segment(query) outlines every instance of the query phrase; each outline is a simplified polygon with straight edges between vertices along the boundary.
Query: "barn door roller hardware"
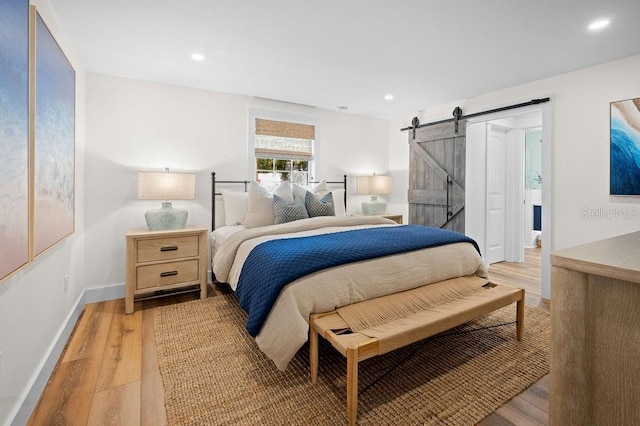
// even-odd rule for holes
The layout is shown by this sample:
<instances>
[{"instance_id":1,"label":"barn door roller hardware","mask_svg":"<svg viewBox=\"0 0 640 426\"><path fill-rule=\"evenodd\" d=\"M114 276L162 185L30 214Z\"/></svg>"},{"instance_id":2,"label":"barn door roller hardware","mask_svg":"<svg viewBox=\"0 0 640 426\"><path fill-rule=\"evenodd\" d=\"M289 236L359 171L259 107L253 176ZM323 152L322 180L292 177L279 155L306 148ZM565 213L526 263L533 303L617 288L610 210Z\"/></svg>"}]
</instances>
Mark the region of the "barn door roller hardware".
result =
<instances>
[{"instance_id":1,"label":"barn door roller hardware","mask_svg":"<svg viewBox=\"0 0 640 426\"><path fill-rule=\"evenodd\" d=\"M483 115L519 108L544 103L550 101L549 97L544 98L534 99L527 102L497 108L467 115L462 115L462 110L460 107L456 107L453 112L453 118L436 121L428 123L420 124L418 118L414 117L409 127L402 128L401 131L412 130L413 132L413 139L415 139L415 132L417 128L425 127L448 122L455 122L455 132L458 133L458 121L461 120Z\"/></svg>"},{"instance_id":2,"label":"barn door roller hardware","mask_svg":"<svg viewBox=\"0 0 640 426\"><path fill-rule=\"evenodd\" d=\"M458 105L453 111L454 122L455 124L454 132L457 133L458 133L458 123L461 116L462 118L462 110Z\"/></svg>"},{"instance_id":3,"label":"barn door roller hardware","mask_svg":"<svg viewBox=\"0 0 640 426\"><path fill-rule=\"evenodd\" d=\"M415 139L415 132L417 127L419 126L420 122L418 118L419 117L414 117L411 122L413 130L413 139Z\"/></svg>"}]
</instances>

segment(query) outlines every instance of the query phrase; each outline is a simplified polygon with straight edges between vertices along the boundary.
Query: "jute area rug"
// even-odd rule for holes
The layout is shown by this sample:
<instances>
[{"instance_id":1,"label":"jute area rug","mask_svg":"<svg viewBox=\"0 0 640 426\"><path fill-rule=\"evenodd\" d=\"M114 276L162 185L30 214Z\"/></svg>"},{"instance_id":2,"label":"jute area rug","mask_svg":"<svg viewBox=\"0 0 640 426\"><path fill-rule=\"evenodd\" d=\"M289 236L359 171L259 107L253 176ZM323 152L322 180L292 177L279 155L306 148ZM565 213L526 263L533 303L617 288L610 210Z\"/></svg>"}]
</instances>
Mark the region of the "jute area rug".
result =
<instances>
[{"instance_id":1,"label":"jute area rug","mask_svg":"<svg viewBox=\"0 0 640 426\"><path fill-rule=\"evenodd\" d=\"M155 315L155 335L160 369L164 386L167 415L170 425L346 425L346 360L321 338L318 382L315 386L309 382L308 344L300 350L285 372L280 372L271 361L262 354L244 328L245 315L231 294L157 308ZM527 306L523 342L515 341L515 324L501 325L515 320L515 304L450 331L388 354L359 363L359 389L358 424L380 424L471 425L478 422L549 372L549 312Z\"/></svg>"}]
</instances>

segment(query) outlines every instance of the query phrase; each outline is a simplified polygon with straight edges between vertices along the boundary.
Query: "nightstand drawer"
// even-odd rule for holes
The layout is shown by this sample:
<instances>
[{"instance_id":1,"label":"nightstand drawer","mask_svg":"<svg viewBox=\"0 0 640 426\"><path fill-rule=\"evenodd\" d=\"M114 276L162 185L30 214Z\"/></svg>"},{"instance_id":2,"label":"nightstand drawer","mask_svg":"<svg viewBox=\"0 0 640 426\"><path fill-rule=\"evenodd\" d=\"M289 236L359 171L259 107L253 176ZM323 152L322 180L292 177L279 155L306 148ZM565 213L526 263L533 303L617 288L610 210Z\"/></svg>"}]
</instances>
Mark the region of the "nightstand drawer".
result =
<instances>
[{"instance_id":1,"label":"nightstand drawer","mask_svg":"<svg viewBox=\"0 0 640 426\"><path fill-rule=\"evenodd\" d=\"M137 283L136 290L154 287L171 285L189 282L197 282L199 279L199 260L186 260L188 261L168 262L160 264L141 266L137 268Z\"/></svg>"},{"instance_id":2,"label":"nightstand drawer","mask_svg":"<svg viewBox=\"0 0 640 426\"><path fill-rule=\"evenodd\" d=\"M172 237L148 239L142 239L137 242L137 257L136 261L139 263L145 262L177 259L198 256L199 237L195 235L194 236Z\"/></svg>"}]
</instances>

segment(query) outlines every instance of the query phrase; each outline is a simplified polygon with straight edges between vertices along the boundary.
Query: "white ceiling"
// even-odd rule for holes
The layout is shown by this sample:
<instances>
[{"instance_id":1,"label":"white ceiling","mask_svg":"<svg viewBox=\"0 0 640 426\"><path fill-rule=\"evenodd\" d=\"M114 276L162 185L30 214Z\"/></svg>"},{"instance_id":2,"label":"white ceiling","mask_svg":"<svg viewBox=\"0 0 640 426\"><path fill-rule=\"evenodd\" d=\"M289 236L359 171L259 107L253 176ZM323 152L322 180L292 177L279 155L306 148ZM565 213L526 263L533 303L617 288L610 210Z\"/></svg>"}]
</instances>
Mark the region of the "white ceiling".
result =
<instances>
[{"instance_id":1,"label":"white ceiling","mask_svg":"<svg viewBox=\"0 0 640 426\"><path fill-rule=\"evenodd\" d=\"M87 70L101 73L297 103L335 110L346 105L350 113L389 118L412 116L422 109L640 53L640 0L396 0L50 0ZM587 26L593 19L608 17L612 25L597 33L588 32ZM195 62L190 57L196 51L207 57L203 62ZM396 96L392 101L383 100L386 93Z\"/></svg>"}]
</instances>

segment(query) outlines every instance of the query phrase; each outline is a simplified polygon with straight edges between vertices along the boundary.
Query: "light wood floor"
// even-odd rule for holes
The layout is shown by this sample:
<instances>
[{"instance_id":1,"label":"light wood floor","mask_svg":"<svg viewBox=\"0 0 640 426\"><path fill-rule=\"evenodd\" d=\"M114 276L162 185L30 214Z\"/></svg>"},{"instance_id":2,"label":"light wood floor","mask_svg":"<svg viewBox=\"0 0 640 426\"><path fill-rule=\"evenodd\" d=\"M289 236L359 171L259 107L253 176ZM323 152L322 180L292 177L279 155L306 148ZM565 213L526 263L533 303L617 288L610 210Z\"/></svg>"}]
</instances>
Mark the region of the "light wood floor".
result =
<instances>
[{"instance_id":1,"label":"light wood floor","mask_svg":"<svg viewBox=\"0 0 640 426\"><path fill-rule=\"evenodd\" d=\"M153 326L155 306L192 300L197 296L189 294L135 303L135 313L124 315L124 299L95 303L86 306L64 351L29 421L28 425L166 425L167 421L164 406L164 391L158 367ZM548 425L548 394L549 380L547 375L524 392L507 403L481 422L480 425ZM528 305L539 303L540 283L539 250L527 253L525 265L504 263L491 265L490 275L506 284L511 283L526 287ZM225 290L223 289L210 287L209 298Z\"/></svg>"},{"instance_id":2,"label":"light wood floor","mask_svg":"<svg viewBox=\"0 0 640 426\"><path fill-rule=\"evenodd\" d=\"M490 278L494 281L516 287L525 288L526 305L537 306L541 303L541 269L540 265L541 259L541 248L535 248L525 248L525 261L521 263L501 262L490 265L489 272ZM546 302L542 299L543 307Z\"/></svg>"},{"instance_id":3,"label":"light wood floor","mask_svg":"<svg viewBox=\"0 0 640 426\"><path fill-rule=\"evenodd\" d=\"M480 426L541 425L548 425L548 411L549 375L547 375L531 386L524 392L517 396L479 423ZM503 262L492 264L489 269L489 276L492 281L525 289L525 300L527 305L538 307L549 310L548 301L541 300L541 248L525 248L525 262L519 263Z\"/></svg>"}]
</instances>

